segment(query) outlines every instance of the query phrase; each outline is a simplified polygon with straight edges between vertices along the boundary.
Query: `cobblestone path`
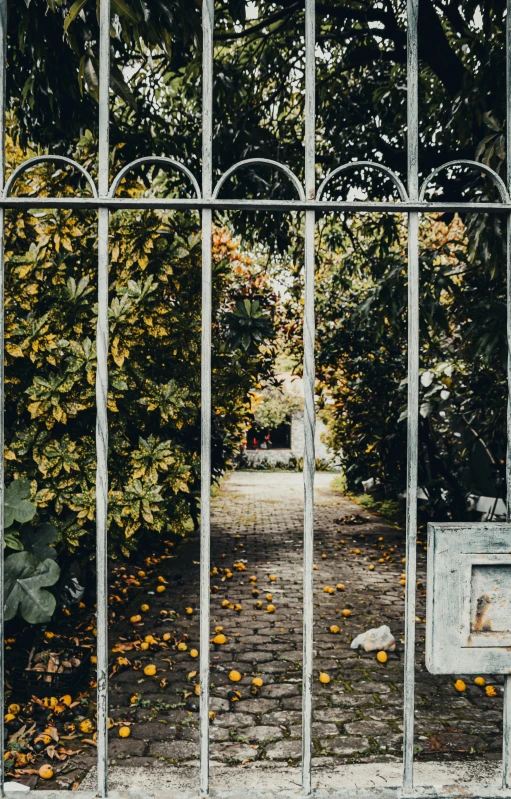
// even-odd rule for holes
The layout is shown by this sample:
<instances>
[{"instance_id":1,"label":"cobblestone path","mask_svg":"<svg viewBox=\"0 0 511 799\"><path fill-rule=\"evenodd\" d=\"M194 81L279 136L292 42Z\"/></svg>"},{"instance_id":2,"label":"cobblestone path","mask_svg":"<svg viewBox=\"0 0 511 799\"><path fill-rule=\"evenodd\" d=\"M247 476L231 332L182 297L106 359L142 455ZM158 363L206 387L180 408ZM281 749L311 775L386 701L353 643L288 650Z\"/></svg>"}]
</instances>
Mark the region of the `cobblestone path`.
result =
<instances>
[{"instance_id":1,"label":"cobblestone path","mask_svg":"<svg viewBox=\"0 0 511 799\"><path fill-rule=\"evenodd\" d=\"M228 643L213 647L211 658L211 709L216 713L211 725L211 761L235 764L257 761L297 764L301 751L301 614L303 497L301 475L291 473L237 472L225 480L212 505L212 583L211 606L212 634L215 626L222 625ZM402 739L404 592L403 583L404 534L361 509L330 488L332 475L319 473L316 482L315 559L315 597L314 768L330 767L336 763L399 759ZM198 540L185 543L176 558L165 561L161 572L168 581L167 593L148 596L151 608L139 633L161 636L166 632L187 636L187 651L152 651L136 653L144 665L151 662L159 668L156 677L144 677L143 672L129 669L112 676L109 696L111 717L134 721L130 739L111 738L110 763L143 766L163 762L189 765L198 758L198 699L193 692L198 664L189 651L198 647ZM500 758L502 710L501 688L497 681L498 697L490 698L467 677L467 692L457 694L452 677L431 677L423 666L425 619L425 541L418 546L417 625L416 748L418 759ZM380 664L373 654L361 654L350 649L350 642L360 631L388 623L399 645L386 664ZM364 524L352 525L337 521L353 513L364 517ZM123 635L133 638L133 629L112 630L112 641ZM333 681L324 686L316 679L320 670L328 673ZM232 668L244 675L237 685L227 679ZM261 676L264 686L253 696L252 678ZM259 596L254 598L249 576L256 575ZM177 615L160 621L160 610L175 610ZM346 588L329 594L322 589L342 583ZM237 571L233 564L244 560L248 571ZM268 591L276 612L266 612ZM129 700L136 692L142 697L134 707ZM333 623L341 628L337 635L328 631ZM231 579L219 570L228 567L232 573ZM346 619L342 609L352 610Z\"/></svg>"}]
</instances>

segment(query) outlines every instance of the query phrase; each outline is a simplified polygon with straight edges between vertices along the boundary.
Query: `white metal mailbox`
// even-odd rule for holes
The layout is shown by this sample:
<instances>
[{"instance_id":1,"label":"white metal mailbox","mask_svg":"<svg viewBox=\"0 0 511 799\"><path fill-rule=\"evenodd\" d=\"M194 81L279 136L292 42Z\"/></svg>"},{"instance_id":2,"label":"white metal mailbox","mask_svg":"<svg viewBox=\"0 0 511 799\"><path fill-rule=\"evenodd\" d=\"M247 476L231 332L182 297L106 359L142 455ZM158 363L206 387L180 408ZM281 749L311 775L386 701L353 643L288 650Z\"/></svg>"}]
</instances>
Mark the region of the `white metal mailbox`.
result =
<instances>
[{"instance_id":1,"label":"white metal mailbox","mask_svg":"<svg viewBox=\"0 0 511 799\"><path fill-rule=\"evenodd\" d=\"M499 674L511 674L511 523L471 524L455 523L439 524L429 523L428 528L426 666L432 674L480 673Z\"/></svg>"}]
</instances>

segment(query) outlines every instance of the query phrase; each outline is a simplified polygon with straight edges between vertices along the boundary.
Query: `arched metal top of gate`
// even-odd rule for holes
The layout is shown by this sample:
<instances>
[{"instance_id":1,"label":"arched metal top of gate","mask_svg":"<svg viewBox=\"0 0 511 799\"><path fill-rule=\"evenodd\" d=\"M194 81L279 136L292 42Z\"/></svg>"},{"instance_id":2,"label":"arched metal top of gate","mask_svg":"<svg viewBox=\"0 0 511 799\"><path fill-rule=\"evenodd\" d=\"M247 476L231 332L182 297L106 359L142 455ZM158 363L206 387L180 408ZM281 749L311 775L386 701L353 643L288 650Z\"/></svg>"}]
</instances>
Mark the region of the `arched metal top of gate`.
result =
<instances>
[{"instance_id":1,"label":"arched metal top of gate","mask_svg":"<svg viewBox=\"0 0 511 799\"><path fill-rule=\"evenodd\" d=\"M505 133L507 153L506 182L487 165L459 158L439 166L419 186L418 79L418 26L419 0L407 0L407 183L384 164L369 161L347 162L333 169L316 189L315 158L315 0L303 0L305 11L305 150L303 183L288 165L256 157L233 164L218 179L213 189L213 50L214 0L202 0L203 49L202 181L183 162L162 156L146 156L126 165L109 181L110 0L99 0L100 29L99 52L99 162L97 183L80 163L64 156L44 155L26 160L5 180L5 148L7 0L0 0L0 231L6 208L86 208L98 210L98 310L96 402L97 411L96 442L97 463L96 500L98 598L97 603L97 768L97 797L108 797L108 722L107 693L108 684L107 551L108 453L107 387L108 383L108 244L109 210L128 208L196 209L202 212L201 464L200 653L200 783L196 794L209 795L209 651L210 617L209 599L210 541L211 359L212 212L216 210L305 211L304 391L305 398L303 643L302 796L312 794L311 753L313 655L313 569L315 385L314 360L314 276L316 215L325 211L406 213L408 217L408 263L407 530L406 584L413 588L416 583L416 501L418 482L419 344L419 213L448 211L507 214L508 340L511 344L511 116L511 0L507 0L506 45L507 115ZM415 797L414 772L415 590L406 591L405 627L403 780L399 796ZM496 202L448 202L442 199L426 200L427 191L440 172L457 167L477 169L495 184L500 199ZM142 165L177 170L189 181L196 197L121 197L116 194L126 174ZM16 196L12 194L19 179L32 168L47 163L78 170L91 196ZM297 193L295 199L275 200L219 197L228 180L245 167L279 170ZM354 171L374 169L391 181L398 195L394 201L334 200L326 196L333 180ZM506 676L503 761L503 796L511 797L511 677ZM3 369L0 365L0 452L4 437L3 412L4 392ZM3 243L0 243L0 312L3 322L4 304L3 292L4 278ZM0 519L4 508L4 464L0 458ZM508 455L506 471L508 494L508 521L511 492L511 459ZM3 714L0 720L0 762L4 755ZM3 323L0 328L0 362L4 363ZM0 698L3 702L3 656L0 665ZM328 796L348 796L341 785ZM371 796L387 796L394 794L373 788ZM0 601L0 628L3 632L4 610ZM0 594L3 599L4 579L0 568ZM4 796L3 770L0 772L0 790ZM508 413L508 443L511 429L511 409ZM0 524L0 551L3 551L3 528ZM508 370L508 384L511 388L511 366ZM56 794L40 792L42 799Z\"/></svg>"}]
</instances>

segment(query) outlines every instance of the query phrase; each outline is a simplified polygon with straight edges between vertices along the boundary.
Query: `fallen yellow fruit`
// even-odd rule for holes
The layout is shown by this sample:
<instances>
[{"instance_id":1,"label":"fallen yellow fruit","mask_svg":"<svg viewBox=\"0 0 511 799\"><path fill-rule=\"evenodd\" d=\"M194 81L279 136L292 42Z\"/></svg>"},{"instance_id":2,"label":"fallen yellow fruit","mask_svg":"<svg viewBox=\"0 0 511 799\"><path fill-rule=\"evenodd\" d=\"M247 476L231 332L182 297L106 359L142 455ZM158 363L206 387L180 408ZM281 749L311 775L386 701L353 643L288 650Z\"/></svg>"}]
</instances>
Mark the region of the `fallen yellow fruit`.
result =
<instances>
[{"instance_id":1,"label":"fallen yellow fruit","mask_svg":"<svg viewBox=\"0 0 511 799\"><path fill-rule=\"evenodd\" d=\"M252 681L252 685L253 685L257 687L261 687L263 684L263 680L259 677L255 677Z\"/></svg>"},{"instance_id":2,"label":"fallen yellow fruit","mask_svg":"<svg viewBox=\"0 0 511 799\"><path fill-rule=\"evenodd\" d=\"M149 611L150 608L148 604L142 604L140 610L145 613L145 612Z\"/></svg>"},{"instance_id":3,"label":"fallen yellow fruit","mask_svg":"<svg viewBox=\"0 0 511 799\"><path fill-rule=\"evenodd\" d=\"M186 614L189 615L193 614L193 612L194 612L192 607L187 607L186 610Z\"/></svg>"},{"instance_id":4,"label":"fallen yellow fruit","mask_svg":"<svg viewBox=\"0 0 511 799\"><path fill-rule=\"evenodd\" d=\"M88 733L92 732L94 728L91 720L90 719L86 719L82 721L81 720L79 727L81 732L84 733Z\"/></svg>"},{"instance_id":5,"label":"fallen yellow fruit","mask_svg":"<svg viewBox=\"0 0 511 799\"><path fill-rule=\"evenodd\" d=\"M474 679L474 683L477 685L482 687L485 686L486 682L484 678L479 676Z\"/></svg>"},{"instance_id":6,"label":"fallen yellow fruit","mask_svg":"<svg viewBox=\"0 0 511 799\"><path fill-rule=\"evenodd\" d=\"M144 651L148 650L149 648L149 643L144 641L144 642L141 643L140 648Z\"/></svg>"},{"instance_id":7,"label":"fallen yellow fruit","mask_svg":"<svg viewBox=\"0 0 511 799\"><path fill-rule=\"evenodd\" d=\"M242 677L241 673L236 670L232 670L229 674L229 679L233 682L239 682L242 678Z\"/></svg>"},{"instance_id":8,"label":"fallen yellow fruit","mask_svg":"<svg viewBox=\"0 0 511 799\"><path fill-rule=\"evenodd\" d=\"M40 767L38 772L39 776L43 779L50 779L53 777L54 773L53 769L49 764L45 764Z\"/></svg>"},{"instance_id":9,"label":"fallen yellow fruit","mask_svg":"<svg viewBox=\"0 0 511 799\"><path fill-rule=\"evenodd\" d=\"M145 635L144 641L149 644L155 644L157 643L154 637L150 634L149 633L146 637Z\"/></svg>"},{"instance_id":10,"label":"fallen yellow fruit","mask_svg":"<svg viewBox=\"0 0 511 799\"><path fill-rule=\"evenodd\" d=\"M454 685L455 689L459 692L464 692L466 689L466 685L463 680L459 679L457 679Z\"/></svg>"},{"instance_id":11,"label":"fallen yellow fruit","mask_svg":"<svg viewBox=\"0 0 511 799\"><path fill-rule=\"evenodd\" d=\"M326 684L330 683L331 679L330 675L328 673L324 672L320 672L319 675L319 680L322 684Z\"/></svg>"},{"instance_id":12,"label":"fallen yellow fruit","mask_svg":"<svg viewBox=\"0 0 511 799\"><path fill-rule=\"evenodd\" d=\"M213 639L213 643L219 645L225 644L227 641L227 639L225 635L221 633L218 633Z\"/></svg>"},{"instance_id":13,"label":"fallen yellow fruit","mask_svg":"<svg viewBox=\"0 0 511 799\"><path fill-rule=\"evenodd\" d=\"M345 617L349 617L351 614L351 610L349 609L343 609L342 611L342 615Z\"/></svg>"},{"instance_id":14,"label":"fallen yellow fruit","mask_svg":"<svg viewBox=\"0 0 511 799\"><path fill-rule=\"evenodd\" d=\"M200 694L200 685L198 684L197 683L194 687L194 694L197 696L201 695Z\"/></svg>"},{"instance_id":15,"label":"fallen yellow fruit","mask_svg":"<svg viewBox=\"0 0 511 799\"><path fill-rule=\"evenodd\" d=\"M187 644L183 642L181 642L177 645L177 649L180 651L186 651L187 649Z\"/></svg>"},{"instance_id":16,"label":"fallen yellow fruit","mask_svg":"<svg viewBox=\"0 0 511 799\"><path fill-rule=\"evenodd\" d=\"M221 604L222 607L228 607L230 603L229 604L229 600L225 599L224 599Z\"/></svg>"},{"instance_id":17,"label":"fallen yellow fruit","mask_svg":"<svg viewBox=\"0 0 511 799\"><path fill-rule=\"evenodd\" d=\"M375 569L375 568L374 564L370 564L372 565L369 565L368 570L371 571Z\"/></svg>"},{"instance_id":18,"label":"fallen yellow fruit","mask_svg":"<svg viewBox=\"0 0 511 799\"><path fill-rule=\"evenodd\" d=\"M190 655L193 659L194 658L198 657L199 653L198 650L194 649L193 649L191 650L190 651Z\"/></svg>"},{"instance_id":19,"label":"fallen yellow fruit","mask_svg":"<svg viewBox=\"0 0 511 799\"><path fill-rule=\"evenodd\" d=\"M154 664L150 664L145 667L143 671L146 676L152 676L156 675L156 671L157 671L156 667Z\"/></svg>"},{"instance_id":20,"label":"fallen yellow fruit","mask_svg":"<svg viewBox=\"0 0 511 799\"><path fill-rule=\"evenodd\" d=\"M70 706L72 702L72 698L71 695L67 694L60 698L60 702L66 706ZM10 706L9 711L10 709L13 706Z\"/></svg>"},{"instance_id":21,"label":"fallen yellow fruit","mask_svg":"<svg viewBox=\"0 0 511 799\"><path fill-rule=\"evenodd\" d=\"M386 663L388 659L388 654L384 651L379 651L377 654L376 658L381 664Z\"/></svg>"},{"instance_id":22,"label":"fallen yellow fruit","mask_svg":"<svg viewBox=\"0 0 511 799\"><path fill-rule=\"evenodd\" d=\"M142 619L142 617L138 614L130 617L130 622L136 624L134 623L139 623Z\"/></svg>"},{"instance_id":23,"label":"fallen yellow fruit","mask_svg":"<svg viewBox=\"0 0 511 799\"><path fill-rule=\"evenodd\" d=\"M21 708L19 704L10 704L8 708L8 713L11 714L15 715L19 713L21 709ZM69 696L69 700L71 701L71 699Z\"/></svg>"},{"instance_id":24,"label":"fallen yellow fruit","mask_svg":"<svg viewBox=\"0 0 511 799\"><path fill-rule=\"evenodd\" d=\"M4 717L4 722L7 723L11 722L12 721L16 718L15 714L10 713L6 713Z\"/></svg>"},{"instance_id":25,"label":"fallen yellow fruit","mask_svg":"<svg viewBox=\"0 0 511 799\"><path fill-rule=\"evenodd\" d=\"M336 625L332 625L331 627L330 625L329 631L334 634L336 634L340 632L340 628Z\"/></svg>"},{"instance_id":26,"label":"fallen yellow fruit","mask_svg":"<svg viewBox=\"0 0 511 799\"><path fill-rule=\"evenodd\" d=\"M276 607L272 604L268 604L267 609L266 609L268 613L274 613L276 609Z\"/></svg>"},{"instance_id":27,"label":"fallen yellow fruit","mask_svg":"<svg viewBox=\"0 0 511 799\"><path fill-rule=\"evenodd\" d=\"M487 685L485 688L485 692L488 697L494 697L498 695L498 692L496 688L492 685Z\"/></svg>"},{"instance_id":28,"label":"fallen yellow fruit","mask_svg":"<svg viewBox=\"0 0 511 799\"><path fill-rule=\"evenodd\" d=\"M276 575L270 575L269 578L270 581L273 582L277 580L277 579Z\"/></svg>"},{"instance_id":29,"label":"fallen yellow fruit","mask_svg":"<svg viewBox=\"0 0 511 799\"><path fill-rule=\"evenodd\" d=\"M162 593L166 591L166 589L165 585L158 585L156 588L156 592L158 593Z\"/></svg>"},{"instance_id":30,"label":"fallen yellow fruit","mask_svg":"<svg viewBox=\"0 0 511 799\"><path fill-rule=\"evenodd\" d=\"M121 726L119 729L118 733L119 737L123 738L127 738L131 735L131 731L130 727L126 726Z\"/></svg>"},{"instance_id":31,"label":"fallen yellow fruit","mask_svg":"<svg viewBox=\"0 0 511 799\"><path fill-rule=\"evenodd\" d=\"M164 633L163 637L163 641L167 641L170 640L171 636L171 634L167 632L168 633Z\"/></svg>"},{"instance_id":32,"label":"fallen yellow fruit","mask_svg":"<svg viewBox=\"0 0 511 799\"><path fill-rule=\"evenodd\" d=\"M273 599L273 595L271 593L267 593L265 596L265 597L267 601L271 601Z\"/></svg>"},{"instance_id":33,"label":"fallen yellow fruit","mask_svg":"<svg viewBox=\"0 0 511 799\"><path fill-rule=\"evenodd\" d=\"M327 557L327 556L324 552L321 556L322 559L326 559Z\"/></svg>"}]
</instances>

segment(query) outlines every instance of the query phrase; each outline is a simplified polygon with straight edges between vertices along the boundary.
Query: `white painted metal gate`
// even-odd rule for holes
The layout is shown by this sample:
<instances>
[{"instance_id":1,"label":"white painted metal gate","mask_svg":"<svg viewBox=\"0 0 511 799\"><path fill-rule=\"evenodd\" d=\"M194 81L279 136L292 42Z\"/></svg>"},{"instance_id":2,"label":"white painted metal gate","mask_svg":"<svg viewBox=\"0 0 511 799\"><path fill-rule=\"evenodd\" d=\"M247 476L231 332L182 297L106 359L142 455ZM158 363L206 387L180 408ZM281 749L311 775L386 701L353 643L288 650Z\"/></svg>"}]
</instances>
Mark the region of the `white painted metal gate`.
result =
<instances>
[{"instance_id":1,"label":"white painted metal gate","mask_svg":"<svg viewBox=\"0 0 511 799\"><path fill-rule=\"evenodd\" d=\"M511 232L511 0L508 0L506 21L507 143L507 186L489 167L461 159L444 164L419 185L418 156L418 0L407 0L408 37L407 54L408 175L406 187L385 164L352 161L333 170L317 188L315 174L315 0L304 0L306 67L305 90L305 185L286 165L258 157L234 164L213 187L213 137L212 133L214 0L202 0L203 48L202 186L185 165L163 157L145 157L127 165L109 182L109 148L110 0L100 0L99 140L99 177L97 187L90 175L77 163L61 156L44 156L26 161L5 181L5 92L7 0L0 0L0 114L2 131L0 145L0 210L1 270L0 394L3 409L4 390L3 377L3 294L4 290L3 231L5 209L42 208L89 208L98 212L98 304L96 396L97 406L96 446L97 456L97 680L98 780L97 793L81 792L81 796L108 796L107 692L108 686L107 548L108 436L107 404L108 302L108 237L110 209L142 208L195 209L202 213L202 243L201 454L200 669L200 780L195 795L209 795L209 680L210 596L211 372L211 260L212 212L217 209L300 211L305 212L304 390L305 396L303 646L303 725L302 796L311 795L311 748L313 648L313 611L314 427L314 277L316 213L324 211L404 213L408 215L408 433L406 577L409 588L416 584L416 508L418 457L419 355L419 281L418 230L420 213L446 211L506 214L508 244ZM69 164L83 173L90 185L93 197L21 197L11 195L19 175L42 160ZM414 773L415 591L406 591L403 779L400 796L435 795L435 789L414 788ZM438 172L456 164L465 164L487 174L495 184L501 200L495 203L426 202L425 190ZM116 190L125 173L144 161L178 169L192 182L196 198L116 198ZM296 193L295 200L219 199L219 191L233 173L246 164L267 164L285 173ZM330 179L344 172L368 166L386 174L394 182L396 202L356 201L332 201L324 198ZM511 677L506 676L504 727L503 786L489 795L511 796ZM507 335L511 342L511 254L507 247L508 307ZM507 465L508 517L511 492L511 459L509 455L511 409L508 413L508 461ZM394 796L396 790L376 789L357 792L357 796ZM257 795L243 788L241 770L238 797ZM327 796L346 796L348 792L341 785ZM4 484L4 465L0 459L0 487ZM0 453L3 449L3 417L0 426ZM0 626L3 630L3 601L0 605ZM38 792L41 798L57 795L53 792ZM0 752L3 761L3 725L2 721ZM56 794L61 797L77 795L63 791ZM474 787L474 796L488 795ZM3 598L3 570L0 585ZM3 638L1 674L3 678ZM3 493L0 510L3 516Z\"/></svg>"}]
</instances>

